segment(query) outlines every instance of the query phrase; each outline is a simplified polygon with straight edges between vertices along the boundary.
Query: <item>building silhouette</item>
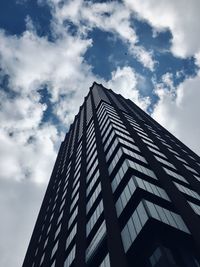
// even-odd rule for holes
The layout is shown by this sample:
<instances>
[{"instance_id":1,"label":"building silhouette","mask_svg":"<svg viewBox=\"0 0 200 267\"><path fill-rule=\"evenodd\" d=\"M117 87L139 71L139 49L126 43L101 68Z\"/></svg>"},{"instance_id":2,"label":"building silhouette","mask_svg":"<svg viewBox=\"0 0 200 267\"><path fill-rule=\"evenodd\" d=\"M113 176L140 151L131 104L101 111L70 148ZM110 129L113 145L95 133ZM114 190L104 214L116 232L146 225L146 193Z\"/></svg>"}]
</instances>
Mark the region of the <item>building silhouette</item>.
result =
<instances>
[{"instance_id":1,"label":"building silhouette","mask_svg":"<svg viewBox=\"0 0 200 267\"><path fill-rule=\"evenodd\" d=\"M53 267L110 267L171 267L200 267L200 158L186 146L138 107L131 101L94 82L62 143L38 217L24 261L23 267L36 267L40 266Z\"/></svg>"}]
</instances>

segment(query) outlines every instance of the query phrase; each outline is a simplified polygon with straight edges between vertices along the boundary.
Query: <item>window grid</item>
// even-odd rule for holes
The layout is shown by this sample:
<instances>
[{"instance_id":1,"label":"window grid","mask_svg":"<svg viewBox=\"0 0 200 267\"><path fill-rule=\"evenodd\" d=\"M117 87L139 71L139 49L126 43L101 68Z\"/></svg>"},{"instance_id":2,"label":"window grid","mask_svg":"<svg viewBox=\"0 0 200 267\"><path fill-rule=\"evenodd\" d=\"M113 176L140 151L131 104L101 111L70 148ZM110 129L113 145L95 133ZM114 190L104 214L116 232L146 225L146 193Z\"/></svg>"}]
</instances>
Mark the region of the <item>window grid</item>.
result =
<instances>
[{"instance_id":1,"label":"window grid","mask_svg":"<svg viewBox=\"0 0 200 267\"><path fill-rule=\"evenodd\" d=\"M74 246L70 252L64 263L64 267L70 267L75 257L76 247L76 245L74 245Z\"/></svg>"},{"instance_id":2,"label":"window grid","mask_svg":"<svg viewBox=\"0 0 200 267\"><path fill-rule=\"evenodd\" d=\"M123 179L129 167L154 179L158 179L157 178L153 171L147 168L136 163L126 159L122 164L120 168L114 178L111 184L113 192L116 190L120 183Z\"/></svg>"},{"instance_id":3,"label":"window grid","mask_svg":"<svg viewBox=\"0 0 200 267\"><path fill-rule=\"evenodd\" d=\"M134 193L137 188L140 188L152 194L164 199L168 201L170 201L170 200L166 192L162 188L157 186L142 179L138 177L132 176L129 180L129 181L120 195L116 203L116 209L118 217L119 217L122 212L130 200Z\"/></svg>"},{"instance_id":4,"label":"window grid","mask_svg":"<svg viewBox=\"0 0 200 267\"><path fill-rule=\"evenodd\" d=\"M88 221L86 227L86 235L88 236L96 223L101 215L103 211L103 202L102 199L96 208L94 212Z\"/></svg>"}]
</instances>

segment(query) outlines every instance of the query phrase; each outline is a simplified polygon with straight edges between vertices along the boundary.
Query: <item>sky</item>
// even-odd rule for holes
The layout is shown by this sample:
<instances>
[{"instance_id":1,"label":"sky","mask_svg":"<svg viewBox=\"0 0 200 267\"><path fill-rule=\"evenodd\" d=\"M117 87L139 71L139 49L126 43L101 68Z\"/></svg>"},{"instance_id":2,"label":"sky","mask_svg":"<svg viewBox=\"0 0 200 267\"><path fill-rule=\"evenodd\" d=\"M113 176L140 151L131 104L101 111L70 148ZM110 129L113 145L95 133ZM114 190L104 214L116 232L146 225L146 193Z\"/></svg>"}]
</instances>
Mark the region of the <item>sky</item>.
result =
<instances>
[{"instance_id":1,"label":"sky","mask_svg":"<svg viewBox=\"0 0 200 267\"><path fill-rule=\"evenodd\" d=\"M61 0L2 0L0 4L0 187L0 212L1 216L0 225L0 267L18 267L22 265L23 260L58 151L61 142L91 85L95 81L132 100L193 150L200 155L200 125L199 121L200 111L200 21L199 16L200 0L142 0L105 1Z\"/></svg>"}]
</instances>

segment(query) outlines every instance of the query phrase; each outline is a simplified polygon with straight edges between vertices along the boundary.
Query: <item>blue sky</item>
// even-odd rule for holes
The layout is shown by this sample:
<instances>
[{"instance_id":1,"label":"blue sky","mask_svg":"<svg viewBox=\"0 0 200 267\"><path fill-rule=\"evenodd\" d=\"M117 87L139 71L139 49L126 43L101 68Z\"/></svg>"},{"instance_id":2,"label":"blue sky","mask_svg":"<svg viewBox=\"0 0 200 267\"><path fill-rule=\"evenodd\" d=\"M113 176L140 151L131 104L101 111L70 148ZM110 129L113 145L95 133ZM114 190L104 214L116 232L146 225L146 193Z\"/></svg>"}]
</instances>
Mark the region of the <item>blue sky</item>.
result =
<instances>
[{"instance_id":1,"label":"blue sky","mask_svg":"<svg viewBox=\"0 0 200 267\"><path fill-rule=\"evenodd\" d=\"M0 208L1 214L6 214L0 223L0 234L2 238L0 248L0 266L20 266L22 262L43 196L55 159L59 145L94 80L132 100L200 155L199 139L200 126L195 122L199 121L200 77L199 67L200 63L200 24L199 17L200 3L196 0L187 1L175 0L152 0L94 1L72 0L74 1L45 0L2 0L0 6L0 141L0 195L1 199ZM11 258L9 250L14 251Z\"/></svg>"}]
</instances>

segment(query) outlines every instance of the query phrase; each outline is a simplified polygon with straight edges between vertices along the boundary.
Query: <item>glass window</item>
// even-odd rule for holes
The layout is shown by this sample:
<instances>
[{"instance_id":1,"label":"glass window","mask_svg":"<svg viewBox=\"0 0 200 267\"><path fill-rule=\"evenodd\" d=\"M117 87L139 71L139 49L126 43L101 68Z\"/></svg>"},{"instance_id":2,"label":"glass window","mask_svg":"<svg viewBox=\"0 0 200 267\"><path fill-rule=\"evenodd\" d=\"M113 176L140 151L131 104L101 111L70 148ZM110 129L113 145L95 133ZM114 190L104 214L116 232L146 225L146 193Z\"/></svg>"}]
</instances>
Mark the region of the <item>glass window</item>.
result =
<instances>
[{"instance_id":1,"label":"glass window","mask_svg":"<svg viewBox=\"0 0 200 267\"><path fill-rule=\"evenodd\" d=\"M80 177L80 170L77 175L73 178L76 178L74 179L72 187L74 188Z\"/></svg>"},{"instance_id":2,"label":"glass window","mask_svg":"<svg viewBox=\"0 0 200 267\"><path fill-rule=\"evenodd\" d=\"M87 135L89 133L94 124L94 121L91 121L91 122L87 129Z\"/></svg>"},{"instance_id":3,"label":"glass window","mask_svg":"<svg viewBox=\"0 0 200 267\"><path fill-rule=\"evenodd\" d=\"M94 122L92 122L88 128L86 134L87 138L90 138L91 133L94 132Z\"/></svg>"},{"instance_id":4,"label":"glass window","mask_svg":"<svg viewBox=\"0 0 200 267\"><path fill-rule=\"evenodd\" d=\"M80 158L76 158L75 171L77 169L80 164L81 160L81 153L79 157Z\"/></svg>"},{"instance_id":5,"label":"glass window","mask_svg":"<svg viewBox=\"0 0 200 267\"><path fill-rule=\"evenodd\" d=\"M74 246L70 252L64 263L64 267L70 267L75 257L76 247L76 245L74 245Z\"/></svg>"},{"instance_id":6,"label":"glass window","mask_svg":"<svg viewBox=\"0 0 200 267\"><path fill-rule=\"evenodd\" d=\"M176 266L176 264L174 260L173 256L170 250L164 247L162 247L162 249L159 247L157 247L153 253L150 258L150 262L152 267L157 266L158 266L163 263L165 263L165 266L168 266L170 263L170 266Z\"/></svg>"},{"instance_id":7,"label":"glass window","mask_svg":"<svg viewBox=\"0 0 200 267\"><path fill-rule=\"evenodd\" d=\"M198 174L200 174L198 172L189 166L184 164L184 165L187 169L193 173Z\"/></svg>"},{"instance_id":8,"label":"glass window","mask_svg":"<svg viewBox=\"0 0 200 267\"><path fill-rule=\"evenodd\" d=\"M134 148L132 149L139 151L139 148L135 145L134 145L129 142L125 141L122 139L117 137L114 141L112 145L106 154L106 160L108 161L109 159L112 155L114 151L118 144L121 144L122 147L122 145L126 145L130 148ZM140 160L146 163L146 159L145 161L144 157L140 156L134 152L133 152L129 149L123 147L120 149L122 149L124 153Z\"/></svg>"},{"instance_id":9,"label":"glass window","mask_svg":"<svg viewBox=\"0 0 200 267\"><path fill-rule=\"evenodd\" d=\"M49 238L50 237L47 237L44 244L44 250L46 248Z\"/></svg>"},{"instance_id":10,"label":"glass window","mask_svg":"<svg viewBox=\"0 0 200 267\"><path fill-rule=\"evenodd\" d=\"M61 224L60 224L57 229L55 233L54 240L55 240L60 232L61 228Z\"/></svg>"},{"instance_id":11,"label":"glass window","mask_svg":"<svg viewBox=\"0 0 200 267\"><path fill-rule=\"evenodd\" d=\"M109 166L108 170L109 174L111 174L113 170L116 166L119 160L123 154L122 151L121 147L116 153L114 157Z\"/></svg>"},{"instance_id":12,"label":"glass window","mask_svg":"<svg viewBox=\"0 0 200 267\"><path fill-rule=\"evenodd\" d=\"M74 177L77 177L75 176L80 175L78 174L80 171L81 166L80 164L76 170L75 169Z\"/></svg>"},{"instance_id":13,"label":"glass window","mask_svg":"<svg viewBox=\"0 0 200 267\"><path fill-rule=\"evenodd\" d=\"M125 154L130 156L136 159L145 163L147 163L146 159L142 156L126 148L122 147L122 149Z\"/></svg>"},{"instance_id":14,"label":"glass window","mask_svg":"<svg viewBox=\"0 0 200 267\"><path fill-rule=\"evenodd\" d=\"M86 192L87 197L91 191L99 176L99 170L97 170L97 171L92 179L90 179L90 182L88 186Z\"/></svg>"},{"instance_id":15,"label":"glass window","mask_svg":"<svg viewBox=\"0 0 200 267\"><path fill-rule=\"evenodd\" d=\"M160 259L162 255L160 248L158 247L154 252L150 258L151 265L154 266L157 264Z\"/></svg>"},{"instance_id":16,"label":"glass window","mask_svg":"<svg viewBox=\"0 0 200 267\"><path fill-rule=\"evenodd\" d=\"M55 259L51 265L51 267L55 267L56 261Z\"/></svg>"},{"instance_id":17,"label":"glass window","mask_svg":"<svg viewBox=\"0 0 200 267\"><path fill-rule=\"evenodd\" d=\"M196 176L198 175L192 175L197 179L200 183L200 177Z\"/></svg>"},{"instance_id":18,"label":"glass window","mask_svg":"<svg viewBox=\"0 0 200 267\"><path fill-rule=\"evenodd\" d=\"M88 182L92 176L94 171L96 168L98 164L98 159L96 159L92 167L88 173L86 179L87 183Z\"/></svg>"},{"instance_id":19,"label":"glass window","mask_svg":"<svg viewBox=\"0 0 200 267\"><path fill-rule=\"evenodd\" d=\"M145 135L144 136L144 132L143 134L140 130L140 132L137 130L138 135L146 140L150 142L154 142L152 140Z\"/></svg>"},{"instance_id":20,"label":"glass window","mask_svg":"<svg viewBox=\"0 0 200 267\"><path fill-rule=\"evenodd\" d=\"M162 188L157 186L142 179L138 177L132 176L122 192L118 199L116 203L116 208L117 214L119 217L121 213L128 203L130 199L134 193L136 189L136 188L140 188L150 193L155 195L168 201L170 201L170 200L167 194Z\"/></svg>"},{"instance_id":21,"label":"glass window","mask_svg":"<svg viewBox=\"0 0 200 267\"><path fill-rule=\"evenodd\" d=\"M102 262L99 266L100 267L110 267L110 260L109 255L108 253Z\"/></svg>"},{"instance_id":22,"label":"glass window","mask_svg":"<svg viewBox=\"0 0 200 267\"><path fill-rule=\"evenodd\" d=\"M94 123L92 120L92 123L90 125L87 129L86 133L87 137L91 134L90 133L94 130Z\"/></svg>"},{"instance_id":23,"label":"glass window","mask_svg":"<svg viewBox=\"0 0 200 267\"><path fill-rule=\"evenodd\" d=\"M65 211L62 211L59 216L58 218L57 225L59 224L63 216L63 212Z\"/></svg>"},{"instance_id":24,"label":"glass window","mask_svg":"<svg viewBox=\"0 0 200 267\"><path fill-rule=\"evenodd\" d=\"M51 257L52 259L55 254L58 248L58 241L57 241L54 246L52 250Z\"/></svg>"},{"instance_id":25,"label":"glass window","mask_svg":"<svg viewBox=\"0 0 200 267\"><path fill-rule=\"evenodd\" d=\"M116 131L112 131L112 132L109 137L104 146L104 151L106 151L106 150L110 144L114 137L116 133L114 132Z\"/></svg>"},{"instance_id":26,"label":"glass window","mask_svg":"<svg viewBox=\"0 0 200 267\"><path fill-rule=\"evenodd\" d=\"M95 143L95 138L90 142L92 143L88 143L86 154L88 155L88 154L94 145Z\"/></svg>"},{"instance_id":27,"label":"glass window","mask_svg":"<svg viewBox=\"0 0 200 267\"><path fill-rule=\"evenodd\" d=\"M149 146L148 145L148 149L152 152L162 157L167 158L164 154Z\"/></svg>"},{"instance_id":28,"label":"glass window","mask_svg":"<svg viewBox=\"0 0 200 267\"><path fill-rule=\"evenodd\" d=\"M129 167L148 176L154 179L158 179L157 178L153 171L139 164L126 159L122 164L119 170L115 176L111 184L113 192L115 191L122 180L125 174Z\"/></svg>"},{"instance_id":29,"label":"glass window","mask_svg":"<svg viewBox=\"0 0 200 267\"><path fill-rule=\"evenodd\" d=\"M112 134L110 132L113 130L117 130L122 133L129 136L128 130L127 132L125 129L123 129L120 127L114 124L113 124L109 126L102 139L103 143L104 143L107 138L109 134Z\"/></svg>"},{"instance_id":30,"label":"glass window","mask_svg":"<svg viewBox=\"0 0 200 267\"><path fill-rule=\"evenodd\" d=\"M167 222L167 224L178 229L183 231L187 233L190 233L187 227L181 217L181 216L176 213L173 212L159 206L148 201L145 201L145 204L151 217L152 217L165 223ZM156 216L154 210L156 210L157 215Z\"/></svg>"},{"instance_id":31,"label":"glass window","mask_svg":"<svg viewBox=\"0 0 200 267\"><path fill-rule=\"evenodd\" d=\"M144 132L144 129L143 129L139 126L140 125L135 122L131 121L131 123L134 129L139 132L145 136L148 136L147 133Z\"/></svg>"},{"instance_id":32,"label":"glass window","mask_svg":"<svg viewBox=\"0 0 200 267\"><path fill-rule=\"evenodd\" d=\"M146 211L142 202L140 202L140 203L134 212L123 229L121 233L123 245L126 253L130 247L141 230L144 225L148 219L148 216Z\"/></svg>"},{"instance_id":33,"label":"glass window","mask_svg":"<svg viewBox=\"0 0 200 267\"><path fill-rule=\"evenodd\" d=\"M180 157L175 155L175 156L178 160L187 164L187 162L183 159Z\"/></svg>"},{"instance_id":34,"label":"glass window","mask_svg":"<svg viewBox=\"0 0 200 267\"><path fill-rule=\"evenodd\" d=\"M78 190L80 185L80 181L79 180L76 186L73 190L71 197L71 199L74 197Z\"/></svg>"},{"instance_id":35,"label":"glass window","mask_svg":"<svg viewBox=\"0 0 200 267\"><path fill-rule=\"evenodd\" d=\"M45 253L43 253L40 263L40 267L43 263L44 259L45 256Z\"/></svg>"},{"instance_id":36,"label":"glass window","mask_svg":"<svg viewBox=\"0 0 200 267\"><path fill-rule=\"evenodd\" d=\"M179 184L180 183L173 182L179 190L180 191L190 196L199 200L200 200L200 196L194 191L184 186Z\"/></svg>"},{"instance_id":37,"label":"glass window","mask_svg":"<svg viewBox=\"0 0 200 267\"><path fill-rule=\"evenodd\" d=\"M156 159L160 162L174 169L176 169L176 167L171 163L165 160L160 158L161 157L155 156Z\"/></svg>"},{"instance_id":38,"label":"glass window","mask_svg":"<svg viewBox=\"0 0 200 267\"><path fill-rule=\"evenodd\" d=\"M131 178L128 183L125 187L118 199L115 205L116 207L117 214L119 217L121 213L129 201L134 192L136 188L136 187L134 183L132 178Z\"/></svg>"},{"instance_id":39,"label":"glass window","mask_svg":"<svg viewBox=\"0 0 200 267\"><path fill-rule=\"evenodd\" d=\"M91 166L94 161L95 157L97 157L97 149L92 156L92 157L88 163L87 166L86 171L88 171L89 170Z\"/></svg>"},{"instance_id":40,"label":"glass window","mask_svg":"<svg viewBox=\"0 0 200 267\"><path fill-rule=\"evenodd\" d=\"M105 126L104 128L103 126L101 133L103 137L104 133L106 130L109 124L113 126L118 127L121 129L125 129L126 127L123 125L121 120L117 120L112 118L113 119L109 118L108 118L106 123Z\"/></svg>"},{"instance_id":41,"label":"glass window","mask_svg":"<svg viewBox=\"0 0 200 267\"><path fill-rule=\"evenodd\" d=\"M179 180L188 184L187 180L182 176L179 174L175 172L164 167L163 168L167 174Z\"/></svg>"},{"instance_id":42,"label":"glass window","mask_svg":"<svg viewBox=\"0 0 200 267\"><path fill-rule=\"evenodd\" d=\"M68 225L68 230L74 221L78 213L78 205L72 214L69 220Z\"/></svg>"},{"instance_id":43,"label":"glass window","mask_svg":"<svg viewBox=\"0 0 200 267\"><path fill-rule=\"evenodd\" d=\"M154 144L150 142L145 139L142 138L143 142L152 147L158 149L156 150L160 150L159 147ZM152 140L152 142L153 142L153 141Z\"/></svg>"},{"instance_id":44,"label":"glass window","mask_svg":"<svg viewBox=\"0 0 200 267\"><path fill-rule=\"evenodd\" d=\"M101 184L99 183L96 188L94 192L88 201L86 207L86 212L88 213L91 208L93 205L95 201L99 195L101 191Z\"/></svg>"},{"instance_id":45,"label":"glass window","mask_svg":"<svg viewBox=\"0 0 200 267\"><path fill-rule=\"evenodd\" d=\"M165 140L159 136L156 137L161 141L166 143L166 140Z\"/></svg>"},{"instance_id":46,"label":"glass window","mask_svg":"<svg viewBox=\"0 0 200 267\"><path fill-rule=\"evenodd\" d=\"M37 256L39 249L38 247L35 252L35 256Z\"/></svg>"},{"instance_id":47,"label":"glass window","mask_svg":"<svg viewBox=\"0 0 200 267\"><path fill-rule=\"evenodd\" d=\"M75 197L72 203L71 204L70 209L70 213L72 211L77 202L79 198L79 192L78 192Z\"/></svg>"},{"instance_id":48,"label":"glass window","mask_svg":"<svg viewBox=\"0 0 200 267\"><path fill-rule=\"evenodd\" d=\"M92 106L91 99L91 95L89 95L87 99L86 105L87 105L86 111L87 110L86 116L87 120L87 125L89 123L92 116Z\"/></svg>"},{"instance_id":49,"label":"glass window","mask_svg":"<svg viewBox=\"0 0 200 267\"><path fill-rule=\"evenodd\" d=\"M140 150L134 143L133 145L133 141L132 139L130 143L130 140L129 142L119 137L118 136L118 141L122 144L127 146L135 150L140 152Z\"/></svg>"},{"instance_id":50,"label":"glass window","mask_svg":"<svg viewBox=\"0 0 200 267\"><path fill-rule=\"evenodd\" d=\"M76 158L78 158L80 155L82 148L82 142L80 142L79 146L78 146L76 154Z\"/></svg>"},{"instance_id":51,"label":"glass window","mask_svg":"<svg viewBox=\"0 0 200 267\"><path fill-rule=\"evenodd\" d=\"M172 152L174 154L179 155L178 152L170 148L167 149Z\"/></svg>"},{"instance_id":52,"label":"glass window","mask_svg":"<svg viewBox=\"0 0 200 267\"><path fill-rule=\"evenodd\" d=\"M101 115L103 116L98 116L97 114L98 118L98 119L100 127L101 128L104 126L105 122L108 117L113 118L117 120L119 120L119 117L115 111L109 110L104 110L102 114Z\"/></svg>"},{"instance_id":53,"label":"glass window","mask_svg":"<svg viewBox=\"0 0 200 267\"><path fill-rule=\"evenodd\" d=\"M51 224L50 224L47 231L47 235L48 235L51 229Z\"/></svg>"},{"instance_id":54,"label":"glass window","mask_svg":"<svg viewBox=\"0 0 200 267\"><path fill-rule=\"evenodd\" d=\"M170 145L164 142L161 143L169 148L172 148Z\"/></svg>"},{"instance_id":55,"label":"glass window","mask_svg":"<svg viewBox=\"0 0 200 267\"><path fill-rule=\"evenodd\" d=\"M87 138L87 142L86 147L89 152L90 146L91 148L91 143L92 143L94 139L95 141L95 133L94 131L88 140Z\"/></svg>"},{"instance_id":56,"label":"glass window","mask_svg":"<svg viewBox=\"0 0 200 267\"><path fill-rule=\"evenodd\" d=\"M67 192L67 187L63 192L61 201L63 201L66 196Z\"/></svg>"},{"instance_id":57,"label":"glass window","mask_svg":"<svg viewBox=\"0 0 200 267\"><path fill-rule=\"evenodd\" d=\"M105 121L105 117L111 115L112 117L119 118L119 117L116 112L115 110L108 108L103 108L105 109L100 112L102 113L97 113L98 120L100 125L102 125Z\"/></svg>"},{"instance_id":58,"label":"glass window","mask_svg":"<svg viewBox=\"0 0 200 267\"><path fill-rule=\"evenodd\" d=\"M128 160L128 163L130 167L148 176L152 178L157 179L157 178L153 171L148 168L145 167L141 165L130 160Z\"/></svg>"},{"instance_id":59,"label":"glass window","mask_svg":"<svg viewBox=\"0 0 200 267\"><path fill-rule=\"evenodd\" d=\"M96 233L89 245L86 251L86 261L87 263L90 257L91 257L103 240L106 234L106 227L105 220L104 220Z\"/></svg>"},{"instance_id":60,"label":"glass window","mask_svg":"<svg viewBox=\"0 0 200 267\"><path fill-rule=\"evenodd\" d=\"M65 204L65 198L61 205L59 209L59 211L60 213L63 208Z\"/></svg>"},{"instance_id":61,"label":"glass window","mask_svg":"<svg viewBox=\"0 0 200 267\"><path fill-rule=\"evenodd\" d=\"M90 218L87 224L86 229L87 236L89 235L92 229L96 223L103 211L103 201L101 200L94 212Z\"/></svg>"},{"instance_id":62,"label":"glass window","mask_svg":"<svg viewBox=\"0 0 200 267\"><path fill-rule=\"evenodd\" d=\"M66 244L66 250L70 244L75 236L77 231L77 222L72 229L67 239Z\"/></svg>"},{"instance_id":63,"label":"glass window","mask_svg":"<svg viewBox=\"0 0 200 267\"><path fill-rule=\"evenodd\" d=\"M199 215L200 215L200 206L188 201L189 204L195 212L196 213Z\"/></svg>"},{"instance_id":64,"label":"glass window","mask_svg":"<svg viewBox=\"0 0 200 267\"><path fill-rule=\"evenodd\" d=\"M96 149L96 143L95 143L92 148L88 154L85 155L87 155L86 162L88 163L91 157Z\"/></svg>"},{"instance_id":65,"label":"glass window","mask_svg":"<svg viewBox=\"0 0 200 267\"><path fill-rule=\"evenodd\" d=\"M171 226L176 228L189 234L191 234L190 233L187 227L181 217L181 216L175 213L155 204L151 202L145 200L141 201L138 206L135 210L125 226L121 232L122 240L125 252L127 252L130 247L141 230L147 221L149 217L153 218Z\"/></svg>"}]
</instances>

